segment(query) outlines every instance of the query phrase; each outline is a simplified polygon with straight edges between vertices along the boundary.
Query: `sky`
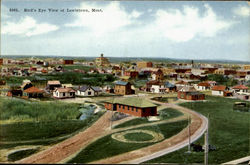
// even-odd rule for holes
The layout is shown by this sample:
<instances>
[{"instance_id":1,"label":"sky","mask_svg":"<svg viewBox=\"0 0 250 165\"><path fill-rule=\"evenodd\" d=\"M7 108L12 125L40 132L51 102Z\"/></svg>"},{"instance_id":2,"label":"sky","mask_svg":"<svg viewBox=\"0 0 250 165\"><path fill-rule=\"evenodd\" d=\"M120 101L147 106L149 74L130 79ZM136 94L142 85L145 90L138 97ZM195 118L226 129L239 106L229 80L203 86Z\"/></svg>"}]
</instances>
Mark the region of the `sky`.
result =
<instances>
[{"instance_id":1,"label":"sky","mask_svg":"<svg viewBox=\"0 0 250 165\"><path fill-rule=\"evenodd\" d=\"M36 0L32 1L26 0L1 0L1 55L28 55L51 56L64 56L97 57L102 53L107 57L157 57L166 58L189 59L231 60L250 61L250 5L245 1L231 1L227 2L219 1L112 1L92 1L70 0ZM91 10L95 8L95 12Z\"/></svg>"}]
</instances>

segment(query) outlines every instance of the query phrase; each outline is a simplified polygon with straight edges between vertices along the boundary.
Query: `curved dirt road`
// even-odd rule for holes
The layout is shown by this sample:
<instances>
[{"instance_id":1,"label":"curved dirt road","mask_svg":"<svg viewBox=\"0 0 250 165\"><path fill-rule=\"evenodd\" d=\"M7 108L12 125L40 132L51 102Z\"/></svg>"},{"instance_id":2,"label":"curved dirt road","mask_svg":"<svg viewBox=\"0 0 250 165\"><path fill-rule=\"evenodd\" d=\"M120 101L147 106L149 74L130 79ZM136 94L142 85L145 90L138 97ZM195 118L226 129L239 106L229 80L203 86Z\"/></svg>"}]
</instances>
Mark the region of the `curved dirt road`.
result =
<instances>
[{"instance_id":1,"label":"curved dirt road","mask_svg":"<svg viewBox=\"0 0 250 165\"><path fill-rule=\"evenodd\" d=\"M79 133L76 135L45 150L30 156L14 163L29 163L27 164L36 163L61 163L65 162L79 153L81 150L94 141L102 137L111 133L116 132L115 129L111 130L110 127L110 118L113 112L107 112L90 127L84 131ZM96 161L90 163L98 163L102 164L107 163L138 163L142 162L158 157L167 153L172 152L187 145L188 143L188 129L186 128L176 135L172 137L154 145L137 150L126 153L112 157L102 160ZM199 138L203 134L207 127L207 119L203 116L186 108L177 105L171 104L156 103L161 104L167 107L171 107L177 109L181 111L185 114L190 114L191 120L191 140L193 141ZM122 120L117 122L123 122Z\"/></svg>"},{"instance_id":2,"label":"curved dirt road","mask_svg":"<svg viewBox=\"0 0 250 165\"><path fill-rule=\"evenodd\" d=\"M186 128L176 135L172 136L172 137L161 142L147 147L129 152L112 157L92 162L90 163L97 164L118 164L116 163L128 164L133 163L131 164L136 164L144 162L161 156L171 152L175 151L184 147L188 145L188 127L186 127ZM172 104L168 104L168 106L170 106L175 109L177 109L181 111L185 114L189 114L191 118L190 132L191 136L191 142L195 141L196 140L203 135L203 134L206 130L208 125L208 121L207 118L202 115L191 110L177 105Z\"/></svg>"}]
</instances>

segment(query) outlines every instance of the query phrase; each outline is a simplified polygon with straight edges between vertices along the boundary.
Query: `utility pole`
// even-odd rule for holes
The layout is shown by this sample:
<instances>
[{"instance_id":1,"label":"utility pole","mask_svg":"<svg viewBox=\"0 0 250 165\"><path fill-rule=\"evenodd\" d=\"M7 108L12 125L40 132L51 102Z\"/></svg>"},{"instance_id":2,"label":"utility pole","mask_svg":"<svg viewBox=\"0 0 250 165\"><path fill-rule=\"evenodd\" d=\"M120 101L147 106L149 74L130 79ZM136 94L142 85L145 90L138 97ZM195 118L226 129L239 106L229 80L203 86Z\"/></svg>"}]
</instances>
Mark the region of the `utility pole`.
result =
<instances>
[{"instance_id":1,"label":"utility pole","mask_svg":"<svg viewBox=\"0 0 250 165\"><path fill-rule=\"evenodd\" d=\"M188 148L188 153L191 153L191 143L190 130L190 122L191 124L190 119L190 114L188 117L188 139L189 143Z\"/></svg>"},{"instance_id":2,"label":"utility pole","mask_svg":"<svg viewBox=\"0 0 250 165\"><path fill-rule=\"evenodd\" d=\"M208 124L207 129L205 133L205 144L204 159L204 165L208 165L208 159L209 145L209 141L208 143L209 137L208 139L209 132L208 134L209 130L208 132L209 128L209 113L208 115Z\"/></svg>"}]
</instances>

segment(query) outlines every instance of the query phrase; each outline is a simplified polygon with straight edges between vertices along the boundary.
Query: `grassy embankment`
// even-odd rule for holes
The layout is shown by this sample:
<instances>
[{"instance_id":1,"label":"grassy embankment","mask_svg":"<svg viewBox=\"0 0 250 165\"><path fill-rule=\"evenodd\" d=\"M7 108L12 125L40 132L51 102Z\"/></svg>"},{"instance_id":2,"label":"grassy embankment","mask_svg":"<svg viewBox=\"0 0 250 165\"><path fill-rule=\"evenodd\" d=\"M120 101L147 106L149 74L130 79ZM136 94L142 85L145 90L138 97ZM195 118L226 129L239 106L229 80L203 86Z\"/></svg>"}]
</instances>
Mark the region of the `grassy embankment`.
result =
<instances>
[{"instance_id":1,"label":"grassy embankment","mask_svg":"<svg viewBox=\"0 0 250 165\"><path fill-rule=\"evenodd\" d=\"M54 144L70 136L79 131L87 128L99 118L104 112L99 112L99 113L90 117L83 121L77 120L81 114L79 110L80 104L57 102L33 102L14 98L10 98L0 97L0 140L1 145L0 149L12 148L17 146L26 145L43 145Z\"/></svg>"},{"instance_id":2,"label":"grassy embankment","mask_svg":"<svg viewBox=\"0 0 250 165\"><path fill-rule=\"evenodd\" d=\"M226 162L246 156L250 154L249 147L249 140L250 112L241 112L233 111L233 103L241 100L227 98L207 96L206 99L209 102L184 103L180 105L190 108L206 116L209 114L209 143L217 148L215 151L209 151L209 163L218 164ZM187 149L186 147L180 150L163 156L144 163L203 163L204 157L204 152L194 152L190 154L186 154ZM204 139L203 137L194 143L204 145Z\"/></svg>"}]
</instances>

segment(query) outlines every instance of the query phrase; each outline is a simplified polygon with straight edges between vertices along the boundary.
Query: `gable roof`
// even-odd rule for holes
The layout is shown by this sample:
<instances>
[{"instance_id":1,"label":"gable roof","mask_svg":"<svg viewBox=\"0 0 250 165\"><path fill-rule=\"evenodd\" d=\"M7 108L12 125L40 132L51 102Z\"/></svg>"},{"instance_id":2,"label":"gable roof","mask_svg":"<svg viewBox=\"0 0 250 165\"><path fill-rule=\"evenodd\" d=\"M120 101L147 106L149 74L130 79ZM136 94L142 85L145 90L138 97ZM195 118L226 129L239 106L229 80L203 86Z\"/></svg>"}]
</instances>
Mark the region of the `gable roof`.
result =
<instances>
[{"instance_id":1,"label":"gable roof","mask_svg":"<svg viewBox=\"0 0 250 165\"><path fill-rule=\"evenodd\" d=\"M64 92L69 93L70 92L74 92L76 91L71 88L57 88L53 91Z\"/></svg>"},{"instance_id":2,"label":"gable roof","mask_svg":"<svg viewBox=\"0 0 250 165\"><path fill-rule=\"evenodd\" d=\"M89 88L97 92L101 91L99 87L94 87L86 85L82 85L84 86L81 86L78 90L82 92L84 92Z\"/></svg>"},{"instance_id":3,"label":"gable roof","mask_svg":"<svg viewBox=\"0 0 250 165\"><path fill-rule=\"evenodd\" d=\"M186 92L196 91L196 89L192 86L186 86L182 87L179 91Z\"/></svg>"},{"instance_id":4,"label":"gable roof","mask_svg":"<svg viewBox=\"0 0 250 165\"><path fill-rule=\"evenodd\" d=\"M130 106L143 108L150 107L154 107L158 106L150 102L143 98L133 97L129 97L127 98L115 98L105 101L106 102L114 104L119 104L126 105Z\"/></svg>"},{"instance_id":5,"label":"gable roof","mask_svg":"<svg viewBox=\"0 0 250 165\"><path fill-rule=\"evenodd\" d=\"M198 83L198 86L203 86L208 87L212 86L208 83L206 82L202 82Z\"/></svg>"},{"instance_id":6,"label":"gable roof","mask_svg":"<svg viewBox=\"0 0 250 165\"><path fill-rule=\"evenodd\" d=\"M247 89L249 88L243 85L237 85L231 88L236 89Z\"/></svg>"},{"instance_id":7,"label":"gable roof","mask_svg":"<svg viewBox=\"0 0 250 165\"><path fill-rule=\"evenodd\" d=\"M44 91L33 86L29 88L23 91L26 93L43 93Z\"/></svg>"},{"instance_id":8,"label":"gable roof","mask_svg":"<svg viewBox=\"0 0 250 165\"><path fill-rule=\"evenodd\" d=\"M215 85L217 86L213 86L212 90L218 91L222 91L226 90L227 87L223 85Z\"/></svg>"}]
</instances>

